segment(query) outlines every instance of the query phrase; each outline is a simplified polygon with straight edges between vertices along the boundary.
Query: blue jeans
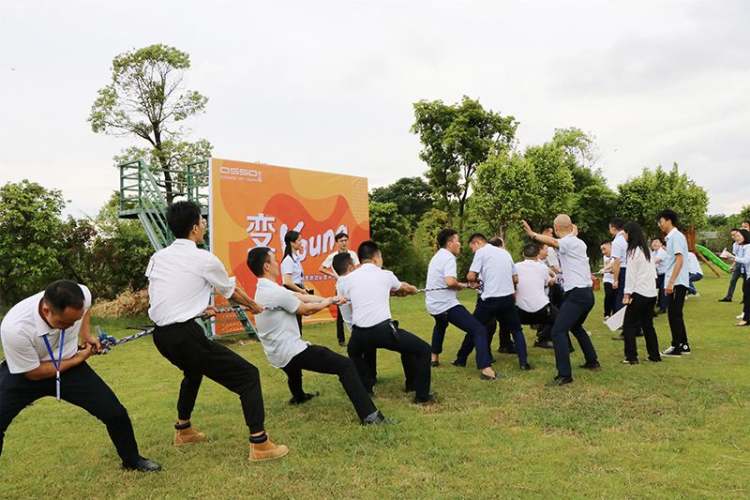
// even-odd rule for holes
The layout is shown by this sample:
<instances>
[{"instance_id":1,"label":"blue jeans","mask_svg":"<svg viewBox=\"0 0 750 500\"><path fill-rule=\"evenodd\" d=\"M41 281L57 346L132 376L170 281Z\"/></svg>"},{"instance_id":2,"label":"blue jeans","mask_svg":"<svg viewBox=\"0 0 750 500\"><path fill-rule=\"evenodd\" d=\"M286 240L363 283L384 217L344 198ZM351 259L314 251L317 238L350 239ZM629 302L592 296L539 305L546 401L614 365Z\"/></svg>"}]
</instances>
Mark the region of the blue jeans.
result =
<instances>
[{"instance_id":1,"label":"blue jeans","mask_svg":"<svg viewBox=\"0 0 750 500\"><path fill-rule=\"evenodd\" d=\"M437 315L433 315L435 322L433 330L431 350L433 354L440 354L442 351L443 342L446 330L450 323L463 331L471 338L476 348L476 362L479 369L489 367L491 363L491 357L489 351L486 328L473 316L469 312L463 305L456 305L444 313Z\"/></svg>"},{"instance_id":2,"label":"blue jeans","mask_svg":"<svg viewBox=\"0 0 750 500\"><path fill-rule=\"evenodd\" d=\"M552 329L552 338L554 346L556 364L559 377L572 377L572 370L570 362L570 353L567 334L569 330L575 336L582 350L587 363L593 363L597 361L597 355L592 342L582 325L593 308L595 301L593 292L591 288L574 288L566 293L563 303ZM620 286L624 288L624 281Z\"/></svg>"},{"instance_id":3,"label":"blue jeans","mask_svg":"<svg viewBox=\"0 0 750 500\"><path fill-rule=\"evenodd\" d=\"M487 324L491 319L499 322L501 328L511 332L514 342L520 365L525 365L527 362L527 351L526 344L514 299L512 295L501 297L491 297L483 300L477 303L477 307L474 313L474 317L483 325ZM462 344L457 354L457 361L464 363L474 347L474 342L470 335L466 335Z\"/></svg>"},{"instance_id":4,"label":"blue jeans","mask_svg":"<svg viewBox=\"0 0 750 500\"><path fill-rule=\"evenodd\" d=\"M688 291L690 295L695 295L697 294L697 290L693 283L700 281L703 277L703 275L696 273L689 273L689 284Z\"/></svg>"}]
</instances>

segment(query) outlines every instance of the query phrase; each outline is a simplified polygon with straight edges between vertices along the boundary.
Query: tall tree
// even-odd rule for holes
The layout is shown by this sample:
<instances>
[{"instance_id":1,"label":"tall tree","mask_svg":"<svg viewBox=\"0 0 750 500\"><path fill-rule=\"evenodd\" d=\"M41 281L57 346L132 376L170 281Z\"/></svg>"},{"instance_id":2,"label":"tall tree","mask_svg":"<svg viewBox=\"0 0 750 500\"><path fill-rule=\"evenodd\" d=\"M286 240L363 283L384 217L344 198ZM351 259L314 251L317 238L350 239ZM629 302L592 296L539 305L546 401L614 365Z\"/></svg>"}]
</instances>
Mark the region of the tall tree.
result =
<instances>
[{"instance_id":1,"label":"tall tree","mask_svg":"<svg viewBox=\"0 0 750 500\"><path fill-rule=\"evenodd\" d=\"M371 201L382 203L395 203L399 213L409 220L412 228L416 226L424 214L432 208L433 202L432 190L422 177L404 177L389 185L373 189L370 196Z\"/></svg>"},{"instance_id":2,"label":"tall tree","mask_svg":"<svg viewBox=\"0 0 750 500\"><path fill-rule=\"evenodd\" d=\"M391 270L400 278L407 281L414 281L424 279L418 265L419 261L410 239L410 228L408 220L398 213L398 207L393 203L369 202L370 218L370 229L371 237L380 247L385 267Z\"/></svg>"},{"instance_id":3,"label":"tall tree","mask_svg":"<svg viewBox=\"0 0 750 500\"><path fill-rule=\"evenodd\" d=\"M707 192L685 174L680 172L676 162L670 170L666 170L659 166L655 170L644 169L641 175L631 179L619 186L618 207L620 216L637 222L642 225L648 234L657 234L658 230L655 218L659 211L669 208L677 212L680 217L682 226L687 227L694 226L699 229L706 223L708 200Z\"/></svg>"},{"instance_id":4,"label":"tall tree","mask_svg":"<svg viewBox=\"0 0 750 500\"><path fill-rule=\"evenodd\" d=\"M207 98L196 91L183 88L184 72L190 68L190 59L188 54L170 46L156 44L118 55L113 59L111 83L99 90L88 119L94 132L122 136L136 136L149 144L147 148L132 148L124 152L125 156L119 155L116 160L150 157L153 165L161 174L168 203L181 194L180 169L186 157L193 158L198 154L210 153L210 144L204 140L192 144L183 140L186 132L181 126L184 120L205 110Z\"/></svg>"},{"instance_id":5,"label":"tall tree","mask_svg":"<svg viewBox=\"0 0 750 500\"><path fill-rule=\"evenodd\" d=\"M26 180L16 183L8 183L0 187L0 304L9 305L31 294L43 289L49 281L62 277L62 269L58 260L58 253L55 243L60 238L62 225L61 214L65 204L61 191L49 190L38 184Z\"/></svg>"},{"instance_id":6,"label":"tall tree","mask_svg":"<svg viewBox=\"0 0 750 500\"><path fill-rule=\"evenodd\" d=\"M432 101L420 101L414 104L415 121L411 128L412 132L419 135L423 148L420 153L420 158L428 164L427 177L442 209L451 212L455 208L459 221L459 228L463 227L464 212L474 176L479 165L493 155L510 148L513 142L518 123L513 116L503 116L496 112L484 109L478 101L464 96L459 104L447 105L440 100Z\"/></svg>"}]
</instances>

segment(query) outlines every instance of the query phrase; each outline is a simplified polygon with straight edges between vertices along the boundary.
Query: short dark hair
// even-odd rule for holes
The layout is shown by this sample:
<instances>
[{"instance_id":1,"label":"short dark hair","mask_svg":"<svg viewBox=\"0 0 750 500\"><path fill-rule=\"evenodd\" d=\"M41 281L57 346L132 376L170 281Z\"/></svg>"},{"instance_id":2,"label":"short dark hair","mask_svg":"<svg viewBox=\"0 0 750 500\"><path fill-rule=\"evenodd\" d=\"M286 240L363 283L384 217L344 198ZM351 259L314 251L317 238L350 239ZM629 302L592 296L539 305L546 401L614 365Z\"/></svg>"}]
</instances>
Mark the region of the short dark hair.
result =
<instances>
[{"instance_id":1,"label":"short dark hair","mask_svg":"<svg viewBox=\"0 0 750 500\"><path fill-rule=\"evenodd\" d=\"M750 231L749 231L745 229L740 229L739 232L743 237L744 240L742 244L745 245L750 244Z\"/></svg>"},{"instance_id":2,"label":"short dark hair","mask_svg":"<svg viewBox=\"0 0 750 500\"><path fill-rule=\"evenodd\" d=\"M70 280L57 280L48 285L44 292L44 301L56 312L62 312L69 307L76 310L80 310L84 307L85 299L83 292L79 285L75 282Z\"/></svg>"},{"instance_id":3,"label":"short dark hair","mask_svg":"<svg viewBox=\"0 0 750 500\"><path fill-rule=\"evenodd\" d=\"M609 221L609 225L613 226L616 229L621 230L623 229L625 225L625 221L621 218L617 217L614 217Z\"/></svg>"},{"instance_id":4,"label":"short dark hair","mask_svg":"<svg viewBox=\"0 0 750 500\"><path fill-rule=\"evenodd\" d=\"M202 217L200 206L196 203L192 201L180 201L170 205L167 209L166 217L169 228L176 238L187 238L195 225L200 224L201 215Z\"/></svg>"},{"instance_id":5,"label":"short dark hair","mask_svg":"<svg viewBox=\"0 0 750 500\"><path fill-rule=\"evenodd\" d=\"M655 241L659 241L662 244L664 244L664 242L661 237L656 237L651 239L651 242Z\"/></svg>"},{"instance_id":6,"label":"short dark hair","mask_svg":"<svg viewBox=\"0 0 750 500\"><path fill-rule=\"evenodd\" d=\"M554 226L551 224L545 224L541 226L541 231L539 232L543 233L548 230L548 229L553 231L554 233Z\"/></svg>"},{"instance_id":7,"label":"short dark hair","mask_svg":"<svg viewBox=\"0 0 750 500\"><path fill-rule=\"evenodd\" d=\"M487 239L484 235L484 234L477 232L475 232L469 237L468 242L471 243L475 240L487 241Z\"/></svg>"},{"instance_id":8,"label":"short dark hair","mask_svg":"<svg viewBox=\"0 0 750 500\"><path fill-rule=\"evenodd\" d=\"M600 246L605 245L611 245L612 242L609 240L605 240L600 243Z\"/></svg>"},{"instance_id":9,"label":"short dark hair","mask_svg":"<svg viewBox=\"0 0 750 500\"><path fill-rule=\"evenodd\" d=\"M488 240L488 243L493 246L498 247L503 247L504 243L503 239L499 236L494 236Z\"/></svg>"},{"instance_id":10,"label":"short dark hair","mask_svg":"<svg viewBox=\"0 0 750 500\"><path fill-rule=\"evenodd\" d=\"M360 261L371 260L380 252L378 245L374 241L370 240L366 240L359 245L357 253Z\"/></svg>"},{"instance_id":11,"label":"short dark hair","mask_svg":"<svg viewBox=\"0 0 750 500\"><path fill-rule=\"evenodd\" d=\"M742 223L750 225L750 220L743 220Z\"/></svg>"},{"instance_id":12,"label":"short dark hair","mask_svg":"<svg viewBox=\"0 0 750 500\"><path fill-rule=\"evenodd\" d=\"M437 238L437 243L439 248L445 248L448 242L453 236L458 234L458 232L451 228L444 228L438 233Z\"/></svg>"},{"instance_id":13,"label":"short dark hair","mask_svg":"<svg viewBox=\"0 0 750 500\"><path fill-rule=\"evenodd\" d=\"M261 277L264 273L264 265L268 260L268 256L271 252L271 249L267 247L255 247L248 252L247 259L247 263L248 267L256 277Z\"/></svg>"},{"instance_id":14,"label":"short dark hair","mask_svg":"<svg viewBox=\"0 0 750 500\"><path fill-rule=\"evenodd\" d=\"M349 237L347 233L343 231L341 231L335 235L335 242L338 242L340 239Z\"/></svg>"},{"instance_id":15,"label":"short dark hair","mask_svg":"<svg viewBox=\"0 0 750 500\"><path fill-rule=\"evenodd\" d=\"M656 218L657 222L658 221L663 218L663 219L671 221L672 225L677 226L679 219L677 213L670 209L667 209L660 211Z\"/></svg>"},{"instance_id":16,"label":"short dark hair","mask_svg":"<svg viewBox=\"0 0 750 500\"><path fill-rule=\"evenodd\" d=\"M525 258L534 258L538 256L540 251L540 246L535 243L529 243L523 246L523 254Z\"/></svg>"},{"instance_id":17,"label":"short dark hair","mask_svg":"<svg viewBox=\"0 0 750 500\"><path fill-rule=\"evenodd\" d=\"M337 275L341 276L345 274L350 265L353 265L353 260L350 254L348 253L339 253L335 255L332 261L332 266Z\"/></svg>"}]
</instances>

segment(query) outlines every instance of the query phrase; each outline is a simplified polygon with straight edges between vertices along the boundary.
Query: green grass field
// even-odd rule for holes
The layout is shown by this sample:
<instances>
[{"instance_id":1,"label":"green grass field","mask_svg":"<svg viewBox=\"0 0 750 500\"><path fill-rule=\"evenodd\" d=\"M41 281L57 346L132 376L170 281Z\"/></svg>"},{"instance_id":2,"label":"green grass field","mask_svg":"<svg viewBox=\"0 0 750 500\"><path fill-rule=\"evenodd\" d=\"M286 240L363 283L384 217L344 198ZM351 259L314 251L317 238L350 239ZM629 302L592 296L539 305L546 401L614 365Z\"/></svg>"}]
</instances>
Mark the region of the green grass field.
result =
<instances>
[{"instance_id":1,"label":"green grass field","mask_svg":"<svg viewBox=\"0 0 750 500\"><path fill-rule=\"evenodd\" d=\"M686 302L686 317L693 355L656 364L622 365L622 342L614 341L601 320L601 294L587 323L604 369L596 374L574 369L575 384L559 388L544 387L555 373L552 351L530 348L531 373L518 371L516 356L497 354L496 368L506 377L494 383L480 382L475 368L460 369L449 365L463 335L451 327L447 335L443 366L433 369L433 387L442 402L429 410L415 407L401 390L403 379L397 354L380 353L376 404L395 424L376 428L362 428L335 377L308 373L305 378L306 389L322 391L320 397L301 407L289 407L284 373L267 364L259 344L228 344L261 369L268 429L273 439L290 446L290 455L280 461L258 464L247 463L247 433L236 396L206 379L193 418L194 425L209 434L210 443L176 450L171 444L180 373L158 354L151 340L142 338L90 363L114 389L132 417L142 454L163 463L163 473L146 475L120 471L118 459L102 425L80 409L48 398L26 409L9 428L0 465L0 498L459 498L537 497L541 498L750 497L750 421L746 402L750 396L750 330L733 327L740 304L718 304L728 279L708 276L698 285L702 296ZM394 315L408 329L429 340L433 326L420 297L392 300ZM305 338L343 352L336 344L333 324L306 327ZM117 337L130 333L123 327L140 321L95 321ZM669 345L669 331L665 316L656 320L661 349ZM461 298L473 310L473 295L469 291ZM573 356L574 366L582 362L579 349ZM645 348L640 340L641 359L645 359Z\"/></svg>"}]
</instances>

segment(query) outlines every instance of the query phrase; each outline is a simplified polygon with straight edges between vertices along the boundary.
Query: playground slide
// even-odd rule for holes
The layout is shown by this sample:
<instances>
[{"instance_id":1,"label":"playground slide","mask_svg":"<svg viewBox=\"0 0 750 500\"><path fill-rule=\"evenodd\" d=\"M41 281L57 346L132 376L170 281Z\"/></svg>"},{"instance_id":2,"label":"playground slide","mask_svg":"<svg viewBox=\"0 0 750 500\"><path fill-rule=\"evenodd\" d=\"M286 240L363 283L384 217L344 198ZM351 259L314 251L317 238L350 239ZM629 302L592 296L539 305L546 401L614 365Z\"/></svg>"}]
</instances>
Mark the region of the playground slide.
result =
<instances>
[{"instance_id":1,"label":"playground slide","mask_svg":"<svg viewBox=\"0 0 750 500\"><path fill-rule=\"evenodd\" d=\"M702 254L703 256L725 272L730 273L731 266L724 261L715 254L710 250L702 245L696 244L696 250Z\"/></svg>"}]
</instances>

